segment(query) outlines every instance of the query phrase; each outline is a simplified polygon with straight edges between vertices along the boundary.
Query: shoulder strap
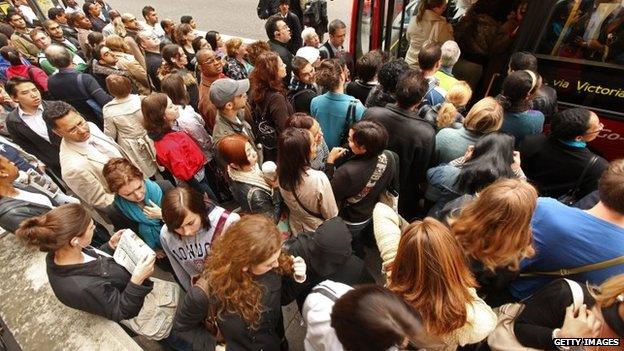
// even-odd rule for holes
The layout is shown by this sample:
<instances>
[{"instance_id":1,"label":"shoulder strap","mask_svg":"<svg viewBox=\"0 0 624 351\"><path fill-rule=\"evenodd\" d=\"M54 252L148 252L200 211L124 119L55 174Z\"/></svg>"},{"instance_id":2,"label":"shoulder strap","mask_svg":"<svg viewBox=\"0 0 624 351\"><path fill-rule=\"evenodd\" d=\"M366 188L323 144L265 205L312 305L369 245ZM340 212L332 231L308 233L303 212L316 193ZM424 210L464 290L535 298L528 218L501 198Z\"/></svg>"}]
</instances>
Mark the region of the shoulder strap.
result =
<instances>
[{"instance_id":1,"label":"shoulder strap","mask_svg":"<svg viewBox=\"0 0 624 351\"><path fill-rule=\"evenodd\" d=\"M292 192L292 193L295 199L301 208L307 213L312 216L320 219L324 219L321 213L316 213L310 210L305 206L302 203L298 197L294 188Z\"/></svg>"},{"instance_id":2,"label":"shoulder strap","mask_svg":"<svg viewBox=\"0 0 624 351\"><path fill-rule=\"evenodd\" d=\"M400 172L399 163L397 158L394 152L389 150L387 150L383 153L387 153L389 158L392 159L392 166L394 170L393 178L389 184L388 191L393 194L391 195L398 196L399 194L400 185L400 181L399 172Z\"/></svg>"},{"instance_id":3,"label":"shoulder strap","mask_svg":"<svg viewBox=\"0 0 624 351\"><path fill-rule=\"evenodd\" d=\"M584 300L584 295L583 290L579 283L573 280L568 279L564 279L569 286L573 297L574 311L578 311Z\"/></svg>"},{"instance_id":4,"label":"shoulder strap","mask_svg":"<svg viewBox=\"0 0 624 351\"><path fill-rule=\"evenodd\" d=\"M549 276L556 277L563 277L603 269L622 264L624 264L624 256L620 256L615 258L596 263L591 264L579 267L569 269L563 268L559 270L542 272L537 272L521 273L520 276L523 277Z\"/></svg>"},{"instance_id":5,"label":"shoulder strap","mask_svg":"<svg viewBox=\"0 0 624 351\"><path fill-rule=\"evenodd\" d=\"M324 285L319 284L316 287L312 289L311 293L318 293L326 297L332 301L335 302L338 298L335 292L330 288Z\"/></svg>"},{"instance_id":6,"label":"shoulder strap","mask_svg":"<svg viewBox=\"0 0 624 351\"><path fill-rule=\"evenodd\" d=\"M224 210L220 216L217 222L211 241L211 245L213 244L217 237L221 235L224 228L226 222L230 214L231 213L225 210Z\"/></svg>"},{"instance_id":7,"label":"shoulder strap","mask_svg":"<svg viewBox=\"0 0 624 351\"><path fill-rule=\"evenodd\" d=\"M362 189L357 194L350 197L345 200L347 205L352 205L358 203L370 193L386 170L388 163L388 156L383 151L378 157L377 163L375 168L372 173L369 179Z\"/></svg>"},{"instance_id":8,"label":"shoulder strap","mask_svg":"<svg viewBox=\"0 0 624 351\"><path fill-rule=\"evenodd\" d=\"M568 193L570 196L575 197L578 192L579 191L583 181L589 169L597 162L598 158L598 156L594 155L592 157L585 166L580 176L577 180L574 186Z\"/></svg>"}]
</instances>

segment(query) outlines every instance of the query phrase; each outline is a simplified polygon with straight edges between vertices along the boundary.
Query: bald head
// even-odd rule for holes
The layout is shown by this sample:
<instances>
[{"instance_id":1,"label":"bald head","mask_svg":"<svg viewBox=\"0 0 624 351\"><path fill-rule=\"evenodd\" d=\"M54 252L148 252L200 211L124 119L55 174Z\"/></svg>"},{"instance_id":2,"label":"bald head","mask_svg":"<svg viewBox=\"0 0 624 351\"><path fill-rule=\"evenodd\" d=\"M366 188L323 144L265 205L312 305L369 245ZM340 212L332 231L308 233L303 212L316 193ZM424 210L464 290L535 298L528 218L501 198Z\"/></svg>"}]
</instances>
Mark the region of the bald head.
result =
<instances>
[{"instance_id":1,"label":"bald head","mask_svg":"<svg viewBox=\"0 0 624 351\"><path fill-rule=\"evenodd\" d=\"M72 62L72 58L71 54L65 47L58 45L50 45L44 52L47 59L52 65L58 69L67 68L71 66Z\"/></svg>"}]
</instances>

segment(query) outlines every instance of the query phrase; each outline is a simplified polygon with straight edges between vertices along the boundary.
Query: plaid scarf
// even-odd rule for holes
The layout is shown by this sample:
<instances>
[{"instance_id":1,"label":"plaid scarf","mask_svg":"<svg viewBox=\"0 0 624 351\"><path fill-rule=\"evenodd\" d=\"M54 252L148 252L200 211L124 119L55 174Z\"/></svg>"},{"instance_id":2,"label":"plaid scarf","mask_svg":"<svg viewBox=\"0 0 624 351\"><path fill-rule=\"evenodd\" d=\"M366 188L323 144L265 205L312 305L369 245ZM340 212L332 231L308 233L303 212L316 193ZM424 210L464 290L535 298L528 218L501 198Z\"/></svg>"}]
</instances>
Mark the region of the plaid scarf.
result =
<instances>
[{"instance_id":1,"label":"plaid scarf","mask_svg":"<svg viewBox=\"0 0 624 351\"><path fill-rule=\"evenodd\" d=\"M304 83L299 80L293 75L291 78L290 83L288 89L290 91L299 91L307 89L314 90L315 90L314 85Z\"/></svg>"}]
</instances>

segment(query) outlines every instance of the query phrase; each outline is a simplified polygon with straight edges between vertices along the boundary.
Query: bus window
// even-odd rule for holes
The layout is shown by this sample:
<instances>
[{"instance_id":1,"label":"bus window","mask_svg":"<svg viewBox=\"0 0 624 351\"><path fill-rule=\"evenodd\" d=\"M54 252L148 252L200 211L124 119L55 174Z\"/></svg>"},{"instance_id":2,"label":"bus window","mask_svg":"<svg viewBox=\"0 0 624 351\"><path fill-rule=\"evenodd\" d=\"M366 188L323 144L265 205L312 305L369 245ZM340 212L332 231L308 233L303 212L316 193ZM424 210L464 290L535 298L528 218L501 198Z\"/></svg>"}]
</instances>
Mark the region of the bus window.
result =
<instances>
[{"instance_id":1,"label":"bus window","mask_svg":"<svg viewBox=\"0 0 624 351\"><path fill-rule=\"evenodd\" d=\"M355 52L356 52L356 57L359 57L370 50L371 38L372 7L372 0L359 0L360 4L360 8L358 26L357 32L359 36L356 41L357 44Z\"/></svg>"},{"instance_id":2,"label":"bus window","mask_svg":"<svg viewBox=\"0 0 624 351\"><path fill-rule=\"evenodd\" d=\"M560 102L576 105L582 105L590 108L609 112L622 116L621 107L624 100L624 88L620 79L624 70L624 7L622 1L602 0L560 0L555 4L550 18L536 46L536 55L540 60L540 70L546 82L557 90Z\"/></svg>"},{"instance_id":3,"label":"bus window","mask_svg":"<svg viewBox=\"0 0 624 351\"><path fill-rule=\"evenodd\" d=\"M539 53L554 56L595 61L599 62L612 63L620 65L624 64L624 12L624 3L620 0L611 0L607 1L601 0L592 1L570 0L560 0L556 5L539 48Z\"/></svg>"},{"instance_id":4,"label":"bus window","mask_svg":"<svg viewBox=\"0 0 624 351\"><path fill-rule=\"evenodd\" d=\"M407 51L409 44L406 38L406 31L410 20L419 1L417 0L395 0L391 16L390 39L389 41L385 41L384 50L390 52L391 55L395 57L403 57Z\"/></svg>"}]
</instances>

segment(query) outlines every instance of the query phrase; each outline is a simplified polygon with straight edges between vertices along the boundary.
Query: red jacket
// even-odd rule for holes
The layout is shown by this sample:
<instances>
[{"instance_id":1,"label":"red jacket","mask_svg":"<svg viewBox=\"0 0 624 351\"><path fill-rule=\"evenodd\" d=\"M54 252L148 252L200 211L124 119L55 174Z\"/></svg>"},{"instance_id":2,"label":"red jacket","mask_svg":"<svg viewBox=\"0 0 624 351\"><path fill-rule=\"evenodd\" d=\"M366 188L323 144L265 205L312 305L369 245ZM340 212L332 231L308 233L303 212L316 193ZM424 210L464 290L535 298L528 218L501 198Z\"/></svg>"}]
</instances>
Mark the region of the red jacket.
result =
<instances>
[{"instance_id":1,"label":"red jacket","mask_svg":"<svg viewBox=\"0 0 624 351\"><path fill-rule=\"evenodd\" d=\"M44 91L48 91L48 77L46 73L41 69L34 66L19 65L15 66L10 66L7 70L6 74L8 79L9 79L15 76L19 76L30 80L34 80L36 84L41 87ZM28 73L30 69L30 74Z\"/></svg>"},{"instance_id":2,"label":"red jacket","mask_svg":"<svg viewBox=\"0 0 624 351\"><path fill-rule=\"evenodd\" d=\"M184 132L179 132L173 131L166 134L160 139L154 142L156 153L156 157L159 164L163 166L168 170L177 178L184 181L192 179L199 170L203 167L206 162L205 157L201 150L194 140Z\"/></svg>"}]
</instances>

